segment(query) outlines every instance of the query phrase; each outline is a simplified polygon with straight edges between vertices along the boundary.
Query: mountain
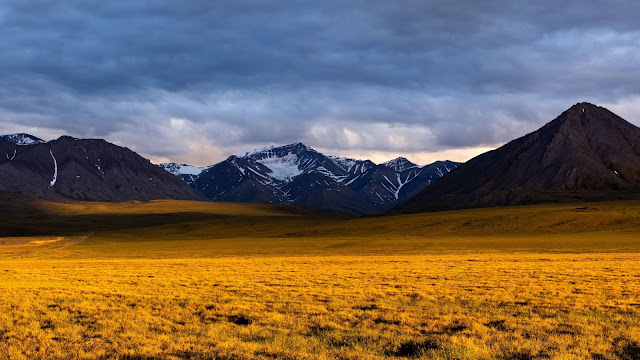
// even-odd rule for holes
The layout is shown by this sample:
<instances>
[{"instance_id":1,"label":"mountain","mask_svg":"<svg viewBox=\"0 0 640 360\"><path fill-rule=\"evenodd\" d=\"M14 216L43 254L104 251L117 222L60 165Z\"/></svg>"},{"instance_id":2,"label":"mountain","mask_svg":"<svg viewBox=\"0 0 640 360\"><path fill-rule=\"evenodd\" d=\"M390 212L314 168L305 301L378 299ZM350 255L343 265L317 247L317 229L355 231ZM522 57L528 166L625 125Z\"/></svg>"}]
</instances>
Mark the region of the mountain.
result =
<instances>
[{"instance_id":1,"label":"mountain","mask_svg":"<svg viewBox=\"0 0 640 360\"><path fill-rule=\"evenodd\" d=\"M394 211L403 213L475 207L513 205L546 202L637 198L640 187L640 129L606 109L587 103L578 103L538 130L511 142L497 149L478 156L459 167L431 186L427 187L397 207Z\"/></svg>"},{"instance_id":2,"label":"mountain","mask_svg":"<svg viewBox=\"0 0 640 360\"><path fill-rule=\"evenodd\" d=\"M343 158L331 159L300 143L277 147L273 146L257 149L238 156L233 156L205 171L192 185L197 190L214 201L237 202L264 202L286 204L298 204L314 207L351 211L349 209L363 206L356 194L342 184L346 179L375 165L371 162ZM339 199L331 199L336 196L319 195L326 191L343 191ZM314 199L308 195L315 193L318 199Z\"/></svg>"},{"instance_id":3,"label":"mountain","mask_svg":"<svg viewBox=\"0 0 640 360\"><path fill-rule=\"evenodd\" d=\"M379 209L385 209L406 198L413 193L434 182L442 177L450 171L456 168L460 164L452 161L439 161L426 166L421 167L401 157L379 165L363 174L350 180L349 186L358 193L363 195Z\"/></svg>"},{"instance_id":4,"label":"mountain","mask_svg":"<svg viewBox=\"0 0 640 360\"><path fill-rule=\"evenodd\" d=\"M227 202L262 202L303 205L309 207L340 211L352 214L371 214L383 212L400 199L434 181L459 164L451 162L441 162L424 167L420 167L402 158L381 165L377 165L368 160L358 160L340 157L326 156L303 144L298 143L278 147L274 146L257 149L238 156L232 156L204 171L191 185L211 200Z\"/></svg>"},{"instance_id":5,"label":"mountain","mask_svg":"<svg viewBox=\"0 0 640 360\"><path fill-rule=\"evenodd\" d=\"M198 167L186 164L176 163L162 163L157 165L174 175L178 177L189 184L193 183L199 176L202 172L210 168L212 166Z\"/></svg>"},{"instance_id":6,"label":"mountain","mask_svg":"<svg viewBox=\"0 0 640 360\"><path fill-rule=\"evenodd\" d=\"M23 133L18 134L4 135L0 135L0 140L5 140L21 146L26 145L31 145L40 143L44 143L45 141L41 139L31 135Z\"/></svg>"},{"instance_id":7,"label":"mountain","mask_svg":"<svg viewBox=\"0 0 640 360\"><path fill-rule=\"evenodd\" d=\"M14 136L4 137L0 138L0 191L17 192L34 197L57 200L67 199L97 201L116 201L164 199L204 200L204 198L179 179L154 165L131 150L97 139L77 139L67 136L48 142L34 141L27 145L19 145L35 138L27 136L18 139Z\"/></svg>"},{"instance_id":8,"label":"mountain","mask_svg":"<svg viewBox=\"0 0 640 360\"><path fill-rule=\"evenodd\" d=\"M407 159L403 157L399 157L397 158L389 161L382 164L381 164L383 167L391 169L397 172L400 172L409 169L417 167L417 165L411 162Z\"/></svg>"}]
</instances>

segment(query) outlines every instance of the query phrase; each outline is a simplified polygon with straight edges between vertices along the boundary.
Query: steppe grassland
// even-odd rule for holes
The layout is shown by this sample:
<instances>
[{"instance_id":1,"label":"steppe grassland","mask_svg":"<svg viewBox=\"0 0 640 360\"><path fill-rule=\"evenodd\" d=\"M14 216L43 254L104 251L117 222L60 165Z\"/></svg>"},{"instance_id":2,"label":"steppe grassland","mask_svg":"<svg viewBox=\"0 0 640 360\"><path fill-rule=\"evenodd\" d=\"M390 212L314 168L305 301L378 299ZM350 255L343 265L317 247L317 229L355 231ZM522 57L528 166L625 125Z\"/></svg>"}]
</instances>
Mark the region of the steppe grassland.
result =
<instances>
[{"instance_id":1,"label":"steppe grassland","mask_svg":"<svg viewBox=\"0 0 640 360\"><path fill-rule=\"evenodd\" d=\"M0 263L0 337L0 358L177 358L370 358L403 357L488 359L493 358L635 358L640 340L640 256L634 254L482 254L478 255L453 255L298 257L279 257L155 260L41 260L7 261Z\"/></svg>"},{"instance_id":2,"label":"steppe grassland","mask_svg":"<svg viewBox=\"0 0 640 360\"><path fill-rule=\"evenodd\" d=\"M199 205L168 202L163 204L67 205L69 213L56 209L52 213L65 215L63 219L45 219L47 224L63 223L71 229L51 228L51 236L1 239L10 244L0 249L0 358L30 359L37 358L216 358L239 359L264 358L423 358L512 359L551 358L634 359L640 356L640 251L637 222L640 206L634 202L599 204L583 209L570 204L521 208L491 209L356 220L302 216L280 208L262 207L193 209ZM146 214L153 212L170 215L159 226L154 219L121 229L108 226L78 243L85 225L106 214ZM188 214L209 213L214 217L189 221L177 215L186 206Z\"/></svg>"}]
</instances>

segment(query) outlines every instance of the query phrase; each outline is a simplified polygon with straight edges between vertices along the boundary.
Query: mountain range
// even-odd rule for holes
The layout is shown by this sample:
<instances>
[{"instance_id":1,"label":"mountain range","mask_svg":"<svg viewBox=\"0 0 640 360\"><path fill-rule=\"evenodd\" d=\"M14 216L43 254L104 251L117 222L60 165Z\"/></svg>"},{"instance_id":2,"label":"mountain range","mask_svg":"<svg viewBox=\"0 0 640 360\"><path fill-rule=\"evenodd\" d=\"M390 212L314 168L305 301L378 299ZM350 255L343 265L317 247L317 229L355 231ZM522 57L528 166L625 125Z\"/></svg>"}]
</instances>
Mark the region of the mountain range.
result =
<instances>
[{"instance_id":1,"label":"mountain range","mask_svg":"<svg viewBox=\"0 0 640 360\"><path fill-rule=\"evenodd\" d=\"M386 211L398 201L404 199L411 194L441 177L460 164L449 161L443 161L420 167L404 158L400 158L378 165L368 160L358 160L340 157L326 156L303 144L298 143L282 146L272 146L258 149L236 156L232 156L222 162L206 168L191 184L195 189L213 201L234 202L263 202L283 204L293 204L354 214L374 214ZM162 164L166 168L172 168L176 165Z\"/></svg>"},{"instance_id":2,"label":"mountain range","mask_svg":"<svg viewBox=\"0 0 640 360\"><path fill-rule=\"evenodd\" d=\"M299 205L357 215L382 213L412 193L438 179L460 164L449 161L440 162L421 167L401 157L378 166L369 160L359 160L324 155L300 143L282 146L273 146L257 149L228 159L212 166L199 167L177 163L167 163L156 166L129 149L112 144L100 139L78 139L67 136L47 142L29 134L0 135L0 174L0 192L15 192L35 197L56 200L109 201L147 200L159 199L208 200L226 202L261 202Z\"/></svg>"},{"instance_id":3,"label":"mountain range","mask_svg":"<svg viewBox=\"0 0 640 360\"><path fill-rule=\"evenodd\" d=\"M505 206L545 202L606 200L640 198L640 129L606 109L587 103L578 103L538 130L474 158L463 164L447 161L440 161L424 166L419 166L401 157L379 165L370 161L324 155L301 143L260 148L243 154L232 156L215 165L200 167L176 163L154 165L131 150L97 139L78 139L66 136L47 142L28 134L0 135L0 192L15 192L34 197L56 200L121 201L134 200L146 201L160 198L233 202L260 202L298 205L353 214L406 213L490 206Z\"/></svg>"}]
</instances>

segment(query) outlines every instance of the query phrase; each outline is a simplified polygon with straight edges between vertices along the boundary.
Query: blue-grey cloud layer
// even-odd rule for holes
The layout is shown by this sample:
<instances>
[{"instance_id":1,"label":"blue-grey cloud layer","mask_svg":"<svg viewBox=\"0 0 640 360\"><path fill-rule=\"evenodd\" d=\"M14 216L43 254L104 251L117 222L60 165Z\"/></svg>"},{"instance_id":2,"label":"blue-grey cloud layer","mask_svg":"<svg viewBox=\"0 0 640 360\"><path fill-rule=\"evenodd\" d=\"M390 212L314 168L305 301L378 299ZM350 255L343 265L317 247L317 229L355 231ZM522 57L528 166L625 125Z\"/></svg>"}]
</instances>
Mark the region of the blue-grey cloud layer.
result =
<instances>
[{"instance_id":1,"label":"blue-grey cloud layer","mask_svg":"<svg viewBox=\"0 0 640 360\"><path fill-rule=\"evenodd\" d=\"M305 141L314 146L330 149L425 151L500 143L534 129L577 101L617 103L636 98L640 91L640 3L633 1L453 1L93 1L7 0L0 3L0 121L61 130L79 136L108 137L151 155L172 157L190 152L176 135L206 138L216 149L238 148L259 143Z\"/></svg>"}]
</instances>

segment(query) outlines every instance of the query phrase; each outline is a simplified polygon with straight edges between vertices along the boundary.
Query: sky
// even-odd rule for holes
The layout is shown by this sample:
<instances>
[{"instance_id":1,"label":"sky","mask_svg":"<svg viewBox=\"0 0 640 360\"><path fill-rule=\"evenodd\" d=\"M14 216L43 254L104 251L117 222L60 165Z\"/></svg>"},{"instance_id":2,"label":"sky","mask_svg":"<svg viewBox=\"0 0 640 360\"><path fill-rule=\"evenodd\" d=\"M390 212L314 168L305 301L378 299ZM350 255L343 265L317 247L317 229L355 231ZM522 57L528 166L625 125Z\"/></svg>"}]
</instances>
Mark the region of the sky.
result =
<instances>
[{"instance_id":1,"label":"sky","mask_svg":"<svg viewBox=\"0 0 640 360\"><path fill-rule=\"evenodd\" d=\"M604 106L638 126L640 120L640 2L629 0L502 1L450 0L347 1L189 0L174 1L2 0L0 10L0 133L26 132L49 140L65 134L77 137L101 138L132 149L155 162L174 161L206 166L263 145L302 142L326 154L370 159L379 163L402 155L419 164L447 159L461 162L539 128L576 103L585 101Z\"/></svg>"}]
</instances>

